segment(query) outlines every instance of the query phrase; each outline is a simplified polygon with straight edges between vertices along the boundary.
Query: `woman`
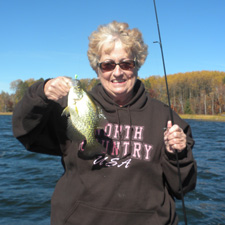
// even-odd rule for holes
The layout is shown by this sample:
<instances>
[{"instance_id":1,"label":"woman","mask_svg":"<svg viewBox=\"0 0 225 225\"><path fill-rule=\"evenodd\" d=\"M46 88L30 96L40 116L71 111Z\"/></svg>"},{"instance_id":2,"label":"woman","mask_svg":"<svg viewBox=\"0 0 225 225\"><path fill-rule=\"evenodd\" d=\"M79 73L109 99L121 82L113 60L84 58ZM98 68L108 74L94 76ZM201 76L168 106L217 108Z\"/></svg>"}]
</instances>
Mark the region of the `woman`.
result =
<instances>
[{"instance_id":1,"label":"woman","mask_svg":"<svg viewBox=\"0 0 225 225\"><path fill-rule=\"evenodd\" d=\"M196 164L192 155L193 142L190 126L174 113L175 125L172 126L169 116L169 108L164 104L151 98L145 90L144 85L137 78L138 70L145 61L147 54L147 47L143 42L141 33L136 29L129 29L127 24L114 21L108 25L99 27L90 37L88 56L91 66L95 70L100 81L89 94L102 109L108 121L102 133L99 129L96 133L96 139L104 146L106 154L101 154L87 160L79 156L80 141L70 141L66 135L66 118L60 115L67 104L67 95L71 86L70 79L61 77L34 84L28 91L22 100L17 106L14 112L13 121L14 135L31 151L56 155L61 155L65 172L57 184L52 198L51 225L74 224L84 225L95 224L101 225L106 224L118 225L177 224L178 220L175 210L174 198L180 198L177 170L174 149L178 151L184 193L194 189L196 182Z\"/></svg>"}]
</instances>

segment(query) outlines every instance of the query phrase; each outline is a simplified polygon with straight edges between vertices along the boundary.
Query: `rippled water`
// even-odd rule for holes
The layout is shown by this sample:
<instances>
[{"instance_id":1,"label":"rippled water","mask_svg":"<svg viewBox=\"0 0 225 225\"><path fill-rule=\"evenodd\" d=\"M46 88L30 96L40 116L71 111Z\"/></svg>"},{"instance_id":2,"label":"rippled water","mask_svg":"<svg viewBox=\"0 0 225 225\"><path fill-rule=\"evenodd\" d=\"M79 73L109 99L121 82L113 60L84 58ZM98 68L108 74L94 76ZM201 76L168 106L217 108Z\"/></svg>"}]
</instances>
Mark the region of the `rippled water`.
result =
<instances>
[{"instance_id":1,"label":"rippled water","mask_svg":"<svg viewBox=\"0 0 225 225\"><path fill-rule=\"evenodd\" d=\"M22 145L12 136L11 125L11 116L0 116L0 225L50 225L50 200L56 183L63 172L60 158L41 154L37 154L26 151ZM198 180L196 190L185 195L185 203L188 222L189 225L220 225L225 224L225 123L219 122L213 122L189 120L188 121L192 128L194 138L196 142L194 149L194 155L198 165ZM182 204L177 200L177 209L179 216L181 225L183 224Z\"/></svg>"},{"instance_id":2,"label":"rippled water","mask_svg":"<svg viewBox=\"0 0 225 225\"><path fill-rule=\"evenodd\" d=\"M197 121L192 120L188 120L188 123L191 125L194 138L196 143L194 149L194 155L198 165L198 180L196 189L192 192L188 193L185 197L185 202L188 220L188 224L204 225L209 224L216 225L220 225L225 224L225 123L221 122ZM182 209L180 201L177 205L178 211L182 219Z\"/></svg>"}]
</instances>

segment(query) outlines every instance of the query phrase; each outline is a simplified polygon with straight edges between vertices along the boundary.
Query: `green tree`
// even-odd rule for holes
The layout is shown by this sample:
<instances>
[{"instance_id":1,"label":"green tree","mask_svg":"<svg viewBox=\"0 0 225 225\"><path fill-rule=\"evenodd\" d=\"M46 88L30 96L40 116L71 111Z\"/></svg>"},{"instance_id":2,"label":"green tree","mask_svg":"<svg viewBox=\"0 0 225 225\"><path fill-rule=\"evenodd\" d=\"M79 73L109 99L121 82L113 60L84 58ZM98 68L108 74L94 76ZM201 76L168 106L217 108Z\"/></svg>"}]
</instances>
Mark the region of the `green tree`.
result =
<instances>
[{"instance_id":1,"label":"green tree","mask_svg":"<svg viewBox=\"0 0 225 225\"><path fill-rule=\"evenodd\" d=\"M223 77L222 83L225 84L225 77Z\"/></svg>"},{"instance_id":2,"label":"green tree","mask_svg":"<svg viewBox=\"0 0 225 225\"><path fill-rule=\"evenodd\" d=\"M0 95L0 112L11 112L13 107L13 103L11 99L11 96L7 93L3 91L2 91Z\"/></svg>"},{"instance_id":3,"label":"green tree","mask_svg":"<svg viewBox=\"0 0 225 225\"><path fill-rule=\"evenodd\" d=\"M187 98L184 109L184 114L192 114L191 106L189 98L188 100Z\"/></svg>"}]
</instances>

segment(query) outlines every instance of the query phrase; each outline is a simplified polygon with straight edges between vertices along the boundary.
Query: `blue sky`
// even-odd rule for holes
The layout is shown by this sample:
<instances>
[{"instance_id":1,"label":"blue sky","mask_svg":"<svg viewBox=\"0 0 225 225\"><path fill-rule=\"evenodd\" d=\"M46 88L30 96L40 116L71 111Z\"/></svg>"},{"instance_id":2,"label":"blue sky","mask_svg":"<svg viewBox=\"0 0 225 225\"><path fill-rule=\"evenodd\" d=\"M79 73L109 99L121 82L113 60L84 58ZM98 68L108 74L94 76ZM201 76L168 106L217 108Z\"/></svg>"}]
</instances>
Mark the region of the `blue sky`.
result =
<instances>
[{"instance_id":1,"label":"blue sky","mask_svg":"<svg viewBox=\"0 0 225 225\"><path fill-rule=\"evenodd\" d=\"M95 78L96 74L91 68L87 59L88 37L99 25L108 23L114 20L121 22L127 22L131 28L138 28L143 34L144 40L149 47L149 55L144 65L139 71L139 77L144 78L154 75L163 76L163 68L159 44L154 44L158 39L157 27L154 10L153 0L132 0L126 1L116 0L112 1L100 0L91 1L87 0L0 0L0 28L1 32L0 39L0 91L12 93L10 86L11 82L18 79L26 80L30 78L38 79L42 78L46 79L66 75L74 78L74 74L78 74L78 78ZM205 70L225 71L225 0L156 0L160 28L167 74Z\"/></svg>"}]
</instances>

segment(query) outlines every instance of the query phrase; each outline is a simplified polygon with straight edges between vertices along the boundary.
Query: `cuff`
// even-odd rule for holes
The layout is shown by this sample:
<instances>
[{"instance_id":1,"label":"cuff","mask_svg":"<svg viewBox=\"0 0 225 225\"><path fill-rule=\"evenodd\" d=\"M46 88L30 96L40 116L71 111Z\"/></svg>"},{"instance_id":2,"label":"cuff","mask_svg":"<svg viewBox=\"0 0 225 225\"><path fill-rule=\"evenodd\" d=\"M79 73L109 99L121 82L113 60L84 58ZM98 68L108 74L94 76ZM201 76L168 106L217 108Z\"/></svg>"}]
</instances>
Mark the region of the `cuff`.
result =
<instances>
[{"instance_id":1,"label":"cuff","mask_svg":"<svg viewBox=\"0 0 225 225\"><path fill-rule=\"evenodd\" d=\"M183 159L187 157L187 146L185 149L180 152L178 152L178 158L179 160ZM176 155L177 154L173 153L168 152L165 148L165 153L169 160L176 160Z\"/></svg>"}]
</instances>

